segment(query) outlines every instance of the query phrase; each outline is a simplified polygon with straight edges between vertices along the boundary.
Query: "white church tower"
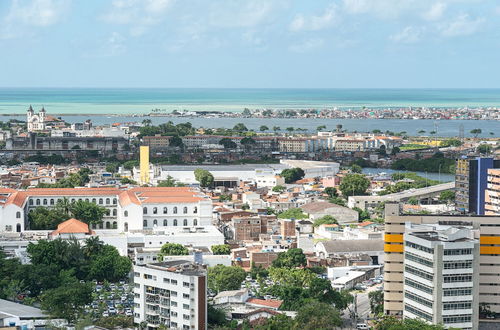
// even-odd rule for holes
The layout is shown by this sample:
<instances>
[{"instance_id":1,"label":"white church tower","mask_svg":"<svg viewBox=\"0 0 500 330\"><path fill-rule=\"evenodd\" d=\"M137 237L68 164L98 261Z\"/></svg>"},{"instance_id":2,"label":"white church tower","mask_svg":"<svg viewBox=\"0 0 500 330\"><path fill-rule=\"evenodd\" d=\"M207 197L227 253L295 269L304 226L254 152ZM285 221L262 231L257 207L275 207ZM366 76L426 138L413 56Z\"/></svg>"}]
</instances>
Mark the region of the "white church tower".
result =
<instances>
[{"instance_id":1,"label":"white church tower","mask_svg":"<svg viewBox=\"0 0 500 330\"><path fill-rule=\"evenodd\" d=\"M27 111L27 124L28 132L38 131L42 131L46 128L45 124L46 116L46 112L44 108L42 106L42 109L36 115L35 113L31 105Z\"/></svg>"}]
</instances>

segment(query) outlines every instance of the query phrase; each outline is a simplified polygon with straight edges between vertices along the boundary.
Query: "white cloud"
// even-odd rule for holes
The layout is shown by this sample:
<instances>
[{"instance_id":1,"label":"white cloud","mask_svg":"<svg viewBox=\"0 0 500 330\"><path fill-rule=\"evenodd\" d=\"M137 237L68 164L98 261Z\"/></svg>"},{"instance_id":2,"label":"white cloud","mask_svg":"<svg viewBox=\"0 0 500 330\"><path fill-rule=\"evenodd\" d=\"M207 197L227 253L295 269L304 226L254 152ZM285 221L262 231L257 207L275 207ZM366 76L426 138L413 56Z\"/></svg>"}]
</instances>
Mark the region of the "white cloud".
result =
<instances>
[{"instance_id":1,"label":"white cloud","mask_svg":"<svg viewBox=\"0 0 500 330\"><path fill-rule=\"evenodd\" d=\"M408 43L406 44L415 43L419 41L420 41L423 31L423 29L421 28L411 26L407 26L400 32L396 34L390 36L389 39L395 42L400 43Z\"/></svg>"},{"instance_id":2,"label":"white cloud","mask_svg":"<svg viewBox=\"0 0 500 330\"><path fill-rule=\"evenodd\" d=\"M139 36L147 32L149 26L155 25L161 22L164 18L165 14L171 6L174 0L114 0L109 11L100 18L109 23L115 24L130 25L130 36Z\"/></svg>"},{"instance_id":3,"label":"white cloud","mask_svg":"<svg viewBox=\"0 0 500 330\"><path fill-rule=\"evenodd\" d=\"M484 21L484 18L471 18L469 14L461 14L453 20L445 23L441 24L440 29L441 35L447 37L465 36L474 34L479 30Z\"/></svg>"},{"instance_id":4,"label":"white cloud","mask_svg":"<svg viewBox=\"0 0 500 330\"><path fill-rule=\"evenodd\" d=\"M286 8L286 3L282 1L254 0L249 0L241 2L236 1L228 2L215 2L210 9L209 16L209 23L211 26L227 28L232 27L241 28L256 27L265 24L270 24L282 8Z\"/></svg>"},{"instance_id":5,"label":"white cloud","mask_svg":"<svg viewBox=\"0 0 500 330\"><path fill-rule=\"evenodd\" d=\"M291 51L299 53L304 53L320 48L324 45L324 40L320 38L312 38L304 41L300 43L292 45L289 48Z\"/></svg>"},{"instance_id":6,"label":"white cloud","mask_svg":"<svg viewBox=\"0 0 500 330\"><path fill-rule=\"evenodd\" d=\"M372 14L381 18L393 18L398 16L405 12L414 10L416 6L420 6L423 0L342 0L343 10L349 14Z\"/></svg>"},{"instance_id":7,"label":"white cloud","mask_svg":"<svg viewBox=\"0 0 500 330\"><path fill-rule=\"evenodd\" d=\"M292 31L316 31L325 29L338 23L340 16L338 13L338 8L336 4L332 4L326 8L323 14L319 15L314 15L306 16L302 14L297 14L291 23L290 22L289 29Z\"/></svg>"},{"instance_id":8,"label":"white cloud","mask_svg":"<svg viewBox=\"0 0 500 330\"><path fill-rule=\"evenodd\" d=\"M432 4L432 5L428 11L423 14L423 18L430 21L434 21L439 19L442 17L447 6L446 3L440 2L439 2Z\"/></svg>"},{"instance_id":9,"label":"white cloud","mask_svg":"<svg viewBox=\"0 0 500 330\"><path fill-rule=\"evenodd\" d=\"M63 19L65 14L69 8L70 4L70 0L33 0L29 1L23 0L13 0L7 14L0 23L0 39L5 39L18 37L28 33L28 32L33 30L28 27L47 27L57 23Z\"/></svg>"}]
</instances>

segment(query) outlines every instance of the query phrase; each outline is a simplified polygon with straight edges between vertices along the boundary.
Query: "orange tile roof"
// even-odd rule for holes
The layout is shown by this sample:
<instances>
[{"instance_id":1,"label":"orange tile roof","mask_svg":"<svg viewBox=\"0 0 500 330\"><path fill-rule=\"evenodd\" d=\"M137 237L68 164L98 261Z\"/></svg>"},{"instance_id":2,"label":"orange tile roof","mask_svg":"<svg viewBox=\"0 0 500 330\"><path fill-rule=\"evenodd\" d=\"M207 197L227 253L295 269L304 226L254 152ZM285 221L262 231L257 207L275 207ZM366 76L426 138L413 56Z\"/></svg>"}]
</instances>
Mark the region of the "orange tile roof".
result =
<instances>
[{"instance_id":1,"label":"orange tile roof","mask_svg":"<svg viewBox=\"0 0 500 330\"><path fill-rule=\"evenodd\" d=\"M82 233L89 234L93 234L93 231L89 229L89 226L85 223L73 218L70 219L59 224L56 230L51 233L51 235L68 234L77 234Z\"/></svg>"},{"instance_id":2,"label":"orange tile roof","mask_svg":"<svg viewBox=\"0 0 500 330\"><path fill-rule=\"evenodd\" d=\"M363 222L358 224L358 226L362 227L367 226L375 223L370 221L365 221Z\"/></svg>"},{"instance_id":3,"label":"orange tile roof","mask_svg":"<svg viewBox=\"0 0 500 330\"><path fill-rule=\"evenodd\" d=\"M266 300L254 298L249 298L247 301L247 303L264 306L274 308L278 308L282 305L283 301L281 300Z\"/></svg>"}]
</instances>

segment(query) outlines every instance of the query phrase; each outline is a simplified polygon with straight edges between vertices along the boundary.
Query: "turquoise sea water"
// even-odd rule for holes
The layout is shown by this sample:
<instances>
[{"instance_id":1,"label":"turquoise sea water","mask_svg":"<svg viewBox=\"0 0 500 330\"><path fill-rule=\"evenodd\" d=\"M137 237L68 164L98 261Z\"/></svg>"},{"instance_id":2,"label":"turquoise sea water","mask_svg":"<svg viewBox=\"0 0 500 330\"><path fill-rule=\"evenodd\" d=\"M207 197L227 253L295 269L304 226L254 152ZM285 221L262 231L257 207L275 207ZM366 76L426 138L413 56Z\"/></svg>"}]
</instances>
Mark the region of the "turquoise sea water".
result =
<instances>
[{"instance_id":1,"label":"turquoise sea water","mask_svg":"<svg viewBox=\"0 0 500 330\"><path fill-rule=\"evenodd\" d=\"M295 109L336 107L345 108L358 108L363 106L375 108L386 107L424 106L429 107L500 107L500 89L170 89L106 89L72 88L1 88L0 93L0 114L24 113L30 104L37 108L44 106L50 113L65 114L139 114L149 113L152 109L185 110L240 111L246 108L291 108Z\"/></svg>"}]
</instances>

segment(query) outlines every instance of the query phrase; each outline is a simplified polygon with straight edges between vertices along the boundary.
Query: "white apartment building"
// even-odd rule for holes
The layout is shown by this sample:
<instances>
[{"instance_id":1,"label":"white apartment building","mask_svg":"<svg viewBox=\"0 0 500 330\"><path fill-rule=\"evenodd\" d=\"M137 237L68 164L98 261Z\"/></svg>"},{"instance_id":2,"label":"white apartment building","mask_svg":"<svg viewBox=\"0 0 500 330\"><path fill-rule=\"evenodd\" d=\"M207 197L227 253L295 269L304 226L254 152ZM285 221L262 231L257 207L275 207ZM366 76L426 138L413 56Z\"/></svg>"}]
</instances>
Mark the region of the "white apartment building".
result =
<instances>
[{"instance_id":1,"label":"white apartment building","mask_svg":"<svg viewBox=\"0 0 500 330\"><path fill-rule=\"evenodd\" d=\"M404 237L404 258L403 317L421 319L433 324L442 324L446 327L465 329L477 329L479 320L479 250L479 232L471 227L434 225L418 225L407 222Z\"/></svg>"},{"instance_id":2,"label":"white apartment building","mask_svg":"<svg viewBox=\"0 0 500 330\"><path fill-rule=\"evenodd\" d=\"M134 323L139 324L143 322L147 323L148 328L158 328L161 324L171 329L207 329L207 276L206 269L201 265L184 260L172 260L163 262L141 266L134 266Z\"/></svg>"},{"instance_id":3,"label":"white apartment building","mask_svg":"<svg viewBox=\"0 0 500 330\"><path fill-rule=\"evenodd\" d=\"M210 198L195 188L183 187L138 187L129 189L107 188L41 188L22 190L15 190L6 188L0 189L0 232L22 232L30 228L28 218L29 212L38 207L52 208L56 206L58 201L66 198L69 202L80 201L91 202L106 208L108 212L105 216L101 225L92 227L95 229L114 229L120 232L124 232L148 229L180 227L200 227L211 226L212 214L212 202Z\"/></svg>"}]
</instances>

